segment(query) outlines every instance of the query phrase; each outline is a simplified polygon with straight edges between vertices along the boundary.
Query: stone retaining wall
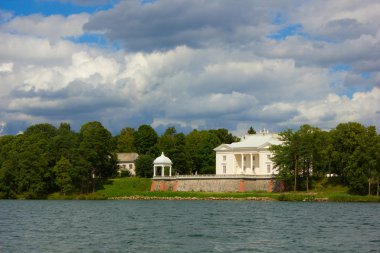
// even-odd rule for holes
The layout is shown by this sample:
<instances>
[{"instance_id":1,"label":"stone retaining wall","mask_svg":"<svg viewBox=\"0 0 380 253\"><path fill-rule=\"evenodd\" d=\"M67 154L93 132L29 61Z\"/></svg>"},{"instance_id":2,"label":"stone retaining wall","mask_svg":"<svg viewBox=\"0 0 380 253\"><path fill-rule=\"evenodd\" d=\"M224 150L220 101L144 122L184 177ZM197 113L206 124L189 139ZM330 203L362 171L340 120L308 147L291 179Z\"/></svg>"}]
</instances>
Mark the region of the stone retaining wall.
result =
<instances>
[{"instance_id":1,"label":"stone retaining wall","mask_svg":"<svg viewBox=\"0 0 380 253\"><path fill-rule=\"evenodd\" d=\"M184 177L178 178L167 178L152 178L151 191L185 191L192 192L190 191L201 192L238 192L261 191L266 191L270 192L277 191L282 191L284 188L284 184L272 178L267 179L259 178L261 179L245 178L228 178L230 179L222 178L182 178Z\"/></svg>"}]
</instances>

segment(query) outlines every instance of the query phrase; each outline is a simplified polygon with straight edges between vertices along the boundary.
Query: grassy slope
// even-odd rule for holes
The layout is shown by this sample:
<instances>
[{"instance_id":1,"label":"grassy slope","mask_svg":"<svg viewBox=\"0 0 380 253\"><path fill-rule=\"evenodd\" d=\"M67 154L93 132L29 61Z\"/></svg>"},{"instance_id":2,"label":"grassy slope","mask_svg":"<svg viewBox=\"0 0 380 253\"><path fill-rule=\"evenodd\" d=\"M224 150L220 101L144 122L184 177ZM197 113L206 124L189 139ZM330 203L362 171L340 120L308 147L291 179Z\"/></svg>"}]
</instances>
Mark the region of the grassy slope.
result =
<instances>
[{"instance_id":1,"label":"grassy slope","mask_svg":"<svg viewBox=\"0 0 380 253\"><path fill-rule=\"evenodd\" d=\"M347 188L338 185L336 186L329 186L325 187L318 185L315 190L308 193L304 192L269 193L265 192L232 193L217 193L195 192L149 192L151 180L144 178L118 178L116 179L111 179L105 184L103 189L98 189L95 196L103 196L105 198L139 196L148 197L171 197L194 198L237 198L241 199L248 198L269 198L274 200L295 201L343 201L347 202L351 201L360 202L380 202L380 197L372 196L371 197L365 196L351 195L347 193Z\"/></svg>"}]
</instances>

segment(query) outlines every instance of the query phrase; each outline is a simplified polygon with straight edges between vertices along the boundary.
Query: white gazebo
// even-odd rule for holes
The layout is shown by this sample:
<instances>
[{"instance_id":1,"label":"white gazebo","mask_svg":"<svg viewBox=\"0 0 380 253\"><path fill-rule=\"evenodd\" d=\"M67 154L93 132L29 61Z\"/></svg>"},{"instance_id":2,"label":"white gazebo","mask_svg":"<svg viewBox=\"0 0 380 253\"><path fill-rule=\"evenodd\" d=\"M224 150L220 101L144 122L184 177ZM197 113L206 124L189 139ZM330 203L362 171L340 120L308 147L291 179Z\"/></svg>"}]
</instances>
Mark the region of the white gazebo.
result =
<instances>
[{"instance_id":1,"label":"white gazebo","mask_svg":"<svg viewBox=\"0 0 380 253\"><path fill-rule=\"evenodd\" d=\"M154 161L153 163L154 165L153 177L157 177L156 176L157 167L161 167L161 176L164 177L165 175L165 167L169 167L169 176L171 176L172 162L169 158L165 156L163 152L162 152L161 156L157 157Z\"/></svg>"}]
</instances>

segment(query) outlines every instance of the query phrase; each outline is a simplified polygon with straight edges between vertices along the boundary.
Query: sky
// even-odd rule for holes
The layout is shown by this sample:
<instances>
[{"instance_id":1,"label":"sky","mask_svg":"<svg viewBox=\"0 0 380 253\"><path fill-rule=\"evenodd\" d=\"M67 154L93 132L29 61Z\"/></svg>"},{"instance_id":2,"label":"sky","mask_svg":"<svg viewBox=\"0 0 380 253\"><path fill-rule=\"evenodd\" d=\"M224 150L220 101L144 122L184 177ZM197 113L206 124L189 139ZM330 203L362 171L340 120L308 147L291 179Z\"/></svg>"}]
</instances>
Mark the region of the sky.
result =
<instances>
[{"instance_id":1,"label":"sky","mask_svg":"<svg viewBox=\"0 0 380 253\"><path fill-rule=\"evenodd\" d=\"M159 132L171 126L182 132L187 132L193 129L209 129L226 128L240 137L251 125L257 130L264 128L276 132L309 124L327 130L334 128L337 124L351 121L360 122L366 126L375 125L380 131L380 18L380 2L376 0L341 0L327 1L291 0L287 1L223 0L48 0L0 0L0 135L17 134L33 124L48 123L58 126L60 122L69 122L74 130L79 130L81 125L90 121L99 121L115 135L123 128L149 124Z\"/></svg>"}]
</instances>

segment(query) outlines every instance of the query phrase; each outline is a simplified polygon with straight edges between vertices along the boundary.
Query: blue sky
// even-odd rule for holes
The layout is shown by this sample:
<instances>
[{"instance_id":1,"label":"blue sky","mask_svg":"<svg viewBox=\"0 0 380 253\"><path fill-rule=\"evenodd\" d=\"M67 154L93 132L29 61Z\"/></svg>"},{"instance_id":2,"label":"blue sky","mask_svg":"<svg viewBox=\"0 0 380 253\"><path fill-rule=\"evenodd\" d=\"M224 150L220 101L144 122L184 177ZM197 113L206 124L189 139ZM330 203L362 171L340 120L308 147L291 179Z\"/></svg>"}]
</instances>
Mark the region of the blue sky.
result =
<instances>
[{"instance_id":1,"label":"blue sky","mask_svg":"<svg viewBox=\"0 0 380 253\"><path fill-rule=\"evenodd\" d=\"M141 124L149 124L161 131L172 125L180 131L195 129L226 128L238 135L243 134L250 126L277 131L309 124L329 130L341 122L356 121L366 125L374 125L380 129L380 20L376 17L380 11L380 3L374 0L354 1L283 1L219 0L197 1L83 0L12 0L0 2L0 104L0 134L16 134L32 124L69 122L76 131L87 121L100 121L115 134L125 127L137 127Z\"/></svg>"},{"instance_id":2,"label":"blue sky","mask_svg":"<svg viewBox=\"0 0 380 253\"><path fill-rule=\"evenodd\" d=\"M67 16L72 14L76 14L84 12L89 13L94 13L99 11L108 9L112 7L112 3L117 1L108 1L103 3L99 2L97 5L95 0L95 5L86 5L80 4L73 2L68 1L64 2L57 1L31 0L4 0L6 1L1 1L0 5L2 9L11 12L16 16L21 15L25 16L34 14L39 13L45 15L62 15Z\"/></svg>"}]
</instances>

